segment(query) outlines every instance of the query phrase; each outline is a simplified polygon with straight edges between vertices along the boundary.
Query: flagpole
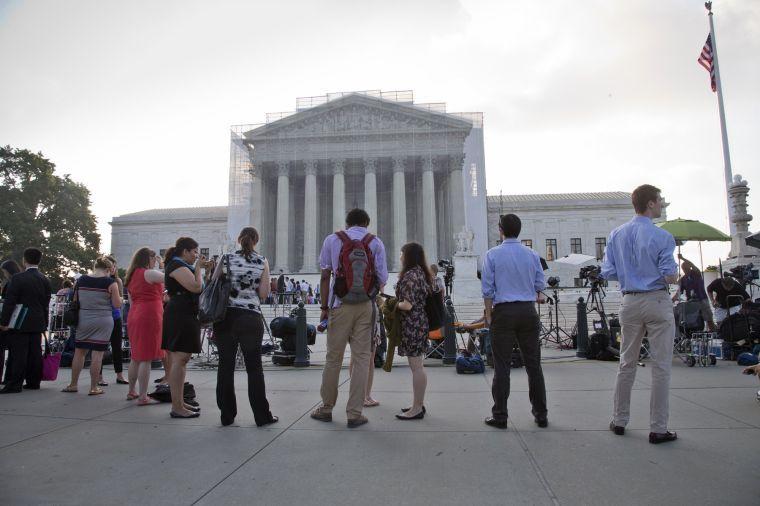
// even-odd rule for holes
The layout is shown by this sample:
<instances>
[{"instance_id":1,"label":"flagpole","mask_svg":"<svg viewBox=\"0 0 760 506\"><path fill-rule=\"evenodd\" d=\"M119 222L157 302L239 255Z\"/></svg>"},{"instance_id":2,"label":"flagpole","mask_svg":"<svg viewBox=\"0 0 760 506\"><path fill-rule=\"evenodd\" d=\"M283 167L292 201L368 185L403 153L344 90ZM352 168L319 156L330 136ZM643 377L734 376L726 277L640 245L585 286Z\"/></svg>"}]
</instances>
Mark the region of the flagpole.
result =
<instances>
[{"instance_id":1,"label":"flagpole","mask_svg":"<svg viewBox=\"0 0 760 506\"><path fill-rule=\"evenodd\" d=\"M718 99L720 124L724 163L724 173L726 189L726 195L730 235L732 236L736 233L735 225L732 220L732 215L731 202L728 191L732 182L732 172L725 117L724 105L718 58L717 45L713 21L712 2L709 1L704 4L708 11L708 15L712 47L713 65L715 69L715 76Z\"/></svg>"}]
</instances>

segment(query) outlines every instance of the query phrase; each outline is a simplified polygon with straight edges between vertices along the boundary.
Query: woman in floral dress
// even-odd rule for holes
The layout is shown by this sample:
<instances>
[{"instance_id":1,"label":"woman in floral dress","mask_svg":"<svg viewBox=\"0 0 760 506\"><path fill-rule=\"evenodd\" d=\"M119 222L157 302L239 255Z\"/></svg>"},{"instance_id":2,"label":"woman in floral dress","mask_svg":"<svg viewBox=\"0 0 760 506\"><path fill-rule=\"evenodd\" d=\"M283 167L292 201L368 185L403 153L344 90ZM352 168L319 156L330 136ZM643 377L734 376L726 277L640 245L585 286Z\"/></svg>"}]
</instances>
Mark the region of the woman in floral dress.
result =
<instances>
[{"instance_id":1,"label":"woman in floral dress","mask_svg":"<svg viewBox=\"0 0 760 506\"><path fill-rule=\"evenodd\" d=\"M402 409L402 413L396 415L397 419L406 420L422 419L425 415L424 398L427 382L427 378L423 365L429 332L429 326L425 306L426 299L433 289L434 280L427 266L424 250L420 244L412 242L404 245L401 249L401 262L402 268L396 288L396 295L401 316L401 340L398 350L398 355L407 357L412 372L413 402L411 407Z\"/></svg>"}]
</instances>

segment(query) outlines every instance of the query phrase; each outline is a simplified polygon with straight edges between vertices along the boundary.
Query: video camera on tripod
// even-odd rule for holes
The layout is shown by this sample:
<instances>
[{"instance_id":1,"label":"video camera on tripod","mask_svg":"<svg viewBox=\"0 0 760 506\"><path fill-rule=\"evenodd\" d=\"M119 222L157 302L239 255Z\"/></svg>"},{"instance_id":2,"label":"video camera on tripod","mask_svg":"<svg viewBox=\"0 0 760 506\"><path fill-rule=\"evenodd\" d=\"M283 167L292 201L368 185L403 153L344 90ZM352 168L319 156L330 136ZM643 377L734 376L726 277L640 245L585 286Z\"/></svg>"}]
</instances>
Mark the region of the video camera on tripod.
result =
<instances>
[{"instance_id":1,"label":"video camera on tripod","mask_svg":"<svg viewBox=\"0 0 760 506\"><path fill-rule=\"evenodd\" d=\"M603 281L600 276L601 274L601 268L597 265L591 265L589 266L581 267L579 274L579 278L584 280L584 286L599 286Z\"/></svg>"},{"instance_id":2,"label":"video camera on tripod","mask_svg":"<svg viewBox=\"0 0 760 506\"><path fill-rule=\"evenodd\" d=\"M739 265L730 269L724 274L735 279L744 286L754 284L760 277L760 272L752 263L745 265Z\"/></svg>"},{"instance_id":3,"label":"video camera on tripod","mask_svg":"<svg viewBox=\"0 0 760 506\"><path fill-rule=\"evenodd\" d=\"M453 291L453 281L455 274L455 269L453 264L450 260L446 259L440 259L437 264L443 272L444 283L446 291L446 295Z\"/></svg>"}]
</instances>

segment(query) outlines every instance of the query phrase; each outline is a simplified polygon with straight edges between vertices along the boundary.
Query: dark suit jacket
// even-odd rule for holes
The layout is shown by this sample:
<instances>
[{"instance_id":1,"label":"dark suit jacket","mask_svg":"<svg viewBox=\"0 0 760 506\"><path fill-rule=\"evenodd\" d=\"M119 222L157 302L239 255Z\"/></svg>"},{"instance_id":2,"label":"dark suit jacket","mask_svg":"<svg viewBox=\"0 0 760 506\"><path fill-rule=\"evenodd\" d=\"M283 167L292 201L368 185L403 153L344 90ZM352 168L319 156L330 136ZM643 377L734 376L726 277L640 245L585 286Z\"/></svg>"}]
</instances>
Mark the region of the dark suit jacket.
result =
<instances>
[{"instance_id":1,"label":"dark suit jacket","mask_svg":"<svg viewBox=\"0 0 760 506\"><path fill-rule=\"evenodd\" d=\"M27 315L21 327L18 331L24 333L46 332L48 325L49 313L48 309L52 291L49 280L36 269L30 269L14 275L7 286L2 313L0 317L0 326L7 326L16 304L25 305L28 309Z\"/></svg>"}]
</instances>

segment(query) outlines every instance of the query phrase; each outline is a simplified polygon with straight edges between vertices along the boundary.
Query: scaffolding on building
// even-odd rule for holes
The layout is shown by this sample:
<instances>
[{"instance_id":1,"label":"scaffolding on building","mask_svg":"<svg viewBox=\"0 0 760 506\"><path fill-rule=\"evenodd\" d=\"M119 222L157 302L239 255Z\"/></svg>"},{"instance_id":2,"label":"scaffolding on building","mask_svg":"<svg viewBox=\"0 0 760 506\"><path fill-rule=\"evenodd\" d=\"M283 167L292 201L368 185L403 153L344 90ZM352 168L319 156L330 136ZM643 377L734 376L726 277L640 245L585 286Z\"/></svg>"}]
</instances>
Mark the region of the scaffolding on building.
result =
<instances>
[{"instance_id":1,"label":"scaffolding on building","mask_svg":"<svg viewBox=\"0 0 760 506\"><path fill-rule=\"evenodd\" d=\"M286 208L295 223L304 224L304 160L331 160L337 145L346 154L344 170L345 210L364 205L365 184L363 163L377 158L379 144L387 151L395 151L409 156L400 164L442 164L441 153L464 153L461 182L448 180L446 171L434 171L435 211L438 231L451 231L452 219L466 222L468 210L472 211L474 202L481 201L485 216L485 178L482 129L483 121L482 113L448 113L444 102L414 104L413 90L391 91L366 90L355 92L337 92L316 96L296 98L295 111L267 113L264 123L231 126L228 235L232 242L241 228L256 222L251 214L254 194L260 195L262 208L270 211L259 217L262 252L271 259L275 256L275 209ZM421 118L402 124L380 117L368 117L350 109L338 113L337 119L305 124L302 131L287 130L279 125L290 125L287 119L351 95L361 95L375 99L402 104ZM371 217L375 230L390 243L396 203L392 201L393 160L377 163L377 216ZM432 240L422 231L423 214L431 212L418 196L424 193L422 170L406 172L405 178L407 239L423 243ZM316 189L320 197L317 209L319 228L317 235L319 241L342 223L343 215L336 220L334 212L333 186L331 173L322 170L317 176ZM296 270L304 268L303 224L287 232L289 236L288 260L276 259L277 265L287 265ZM289 160L292 168L288 204L278 206L277 174L265 161L272 158ZM448 194L451 184L461 188L465 195L465 217L451 217L445 210L449 208ZM449 257L454 251L454 242L451 232L435 237L437 257ZM467 124L470 133L464 141L460 138L463 124ZM267 143L268 152L258 152L256 144ZM393 244L388 255L395 258L399 245ZM260 181L261 189L254 189L254 181ZM301 142L289 142L300 138L309 138ZM431 117L439 121L424 121Z\"/></svg>"}]
</instances>

